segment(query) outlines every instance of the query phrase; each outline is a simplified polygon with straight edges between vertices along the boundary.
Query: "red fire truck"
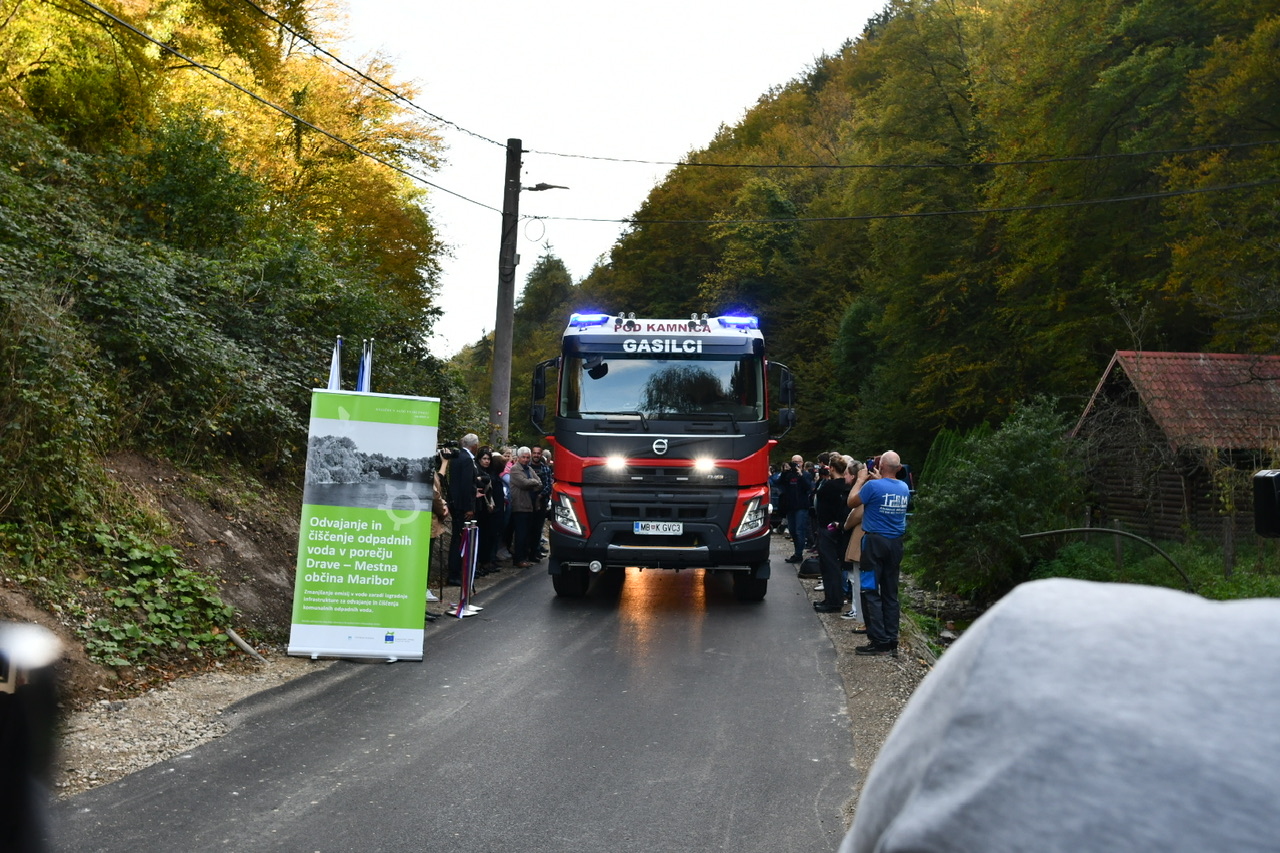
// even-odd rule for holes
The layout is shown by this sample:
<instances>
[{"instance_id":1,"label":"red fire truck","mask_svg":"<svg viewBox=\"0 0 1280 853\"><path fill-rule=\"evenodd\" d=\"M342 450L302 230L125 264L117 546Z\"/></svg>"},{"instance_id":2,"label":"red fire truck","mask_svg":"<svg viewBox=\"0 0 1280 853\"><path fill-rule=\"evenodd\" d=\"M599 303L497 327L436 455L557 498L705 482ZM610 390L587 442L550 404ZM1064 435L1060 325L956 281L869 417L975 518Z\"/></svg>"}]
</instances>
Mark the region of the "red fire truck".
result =
<instances>
[{"instance_id":1,"label":"red fire truck","mask_svg":"<svg viewBox=\"0 0 1280 853\"><path fill-rule=\"evenodd\" d=\"M786 366L767 363L756 317L695 315L687 320L636 319L633 315L573 314L565 332L560 356L537 365L533 379L533 421L552 441L555 469L548 569L558 596L583 596L593 574L608 573L619 580L626 567L732 571L736 596L747 601L764 598L770 573L770 495L768 479L768 451L795 422L793 378ZM778 413L779 437L770 437L768 380L775 369L782 406ZM547 370L558 368L553 427L546 431Z\"/></svg>"}]
</instances>

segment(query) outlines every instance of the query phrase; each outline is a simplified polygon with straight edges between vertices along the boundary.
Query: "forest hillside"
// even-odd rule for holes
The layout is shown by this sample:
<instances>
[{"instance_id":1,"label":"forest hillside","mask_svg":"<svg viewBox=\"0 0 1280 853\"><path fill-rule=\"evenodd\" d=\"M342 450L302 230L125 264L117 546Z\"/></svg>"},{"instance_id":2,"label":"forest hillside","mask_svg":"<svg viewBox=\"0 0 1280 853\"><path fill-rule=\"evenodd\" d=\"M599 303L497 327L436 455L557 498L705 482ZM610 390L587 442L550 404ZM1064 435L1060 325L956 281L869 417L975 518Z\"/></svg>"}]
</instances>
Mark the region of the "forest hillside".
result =
<instances>
[{"instance_id":1,"label":"forest hillside","mask_svg":"<svg viewBox=\"0 0 1280 853\"><path fill-rule=\"evenodd\" d=\"M288 624L293 552L311 389L325 386L336 336L347 336L344 387L353 388L360 340L375 341L376 391L441 397L441 427L449 433L481 425L461 378L425 344L437 316L438 269L443 253L421 176L434 172L444 149L436 129L400 101L415 94L408 86L391 91L395 70L376 57L357 66L338 64L318 48L339 33L338 8L328 2L228 3L218 0L64 3L0 2L0 457L0 578L6 591L54 614L67 635L126 678L144 681L227 649L225 628L234 626L251 639L279 639ZM255 561L250 529L276 537ZM23 610L9 597L0 618Z\"/></svg>"}]
</instances>

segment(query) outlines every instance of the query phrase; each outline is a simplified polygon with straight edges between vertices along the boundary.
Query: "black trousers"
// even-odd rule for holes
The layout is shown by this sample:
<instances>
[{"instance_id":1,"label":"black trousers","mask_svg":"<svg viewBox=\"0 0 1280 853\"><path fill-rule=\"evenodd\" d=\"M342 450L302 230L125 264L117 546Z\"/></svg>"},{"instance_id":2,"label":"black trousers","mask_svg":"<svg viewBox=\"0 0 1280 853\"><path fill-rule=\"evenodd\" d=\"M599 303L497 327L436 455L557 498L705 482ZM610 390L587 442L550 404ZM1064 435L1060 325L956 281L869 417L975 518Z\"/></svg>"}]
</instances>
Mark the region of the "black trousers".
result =
<instances>
[{"instance_id":1,"label":"black trousers","mask_svg":"<svg viewBox=\"0 0 1280 853\"><path fill-rule=\"evenodd\" d=\"M834 531L824 528L817 532L820 570L824 587L824 605L842 606L844 601L842 563L847 544L844 531L838 529Z\"/></svg>"},{"instance_id":2,"label":"black trousers","mask_svg":"<svg viewBox=\"0 0 1280 853\"><path fill-rule=\"evenodd\" d=\"M897 644L899 636L900 608L898 594L903 544L901 538L893 538L874 533L868 533L864 536L861 563L861 569L874 571L877 585L876 590L863 590L864 613L868 639L874 644Z\"/></svg>"}]
</instances>

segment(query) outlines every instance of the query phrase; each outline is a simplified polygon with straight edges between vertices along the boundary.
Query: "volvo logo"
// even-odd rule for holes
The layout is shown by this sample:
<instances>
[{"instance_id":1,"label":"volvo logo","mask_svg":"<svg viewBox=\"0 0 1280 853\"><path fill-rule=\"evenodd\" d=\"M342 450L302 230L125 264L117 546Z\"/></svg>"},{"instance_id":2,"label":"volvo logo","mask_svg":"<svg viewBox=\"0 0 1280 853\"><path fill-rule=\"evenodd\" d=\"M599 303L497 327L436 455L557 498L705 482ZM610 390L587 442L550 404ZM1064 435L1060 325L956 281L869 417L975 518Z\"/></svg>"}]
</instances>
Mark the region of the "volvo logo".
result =
<instances>
[{"instance_id":1,"label":"volvo logo","mask_svg":"<svg viewBox=\"0 0 1280 853\"><path fill-rule=\"evenodd\" d=\"M661 456L666 454L668 449L668 440L664 438L661 438L654 441L652 448L655 454Z\"/></svg>"}]
</instances>

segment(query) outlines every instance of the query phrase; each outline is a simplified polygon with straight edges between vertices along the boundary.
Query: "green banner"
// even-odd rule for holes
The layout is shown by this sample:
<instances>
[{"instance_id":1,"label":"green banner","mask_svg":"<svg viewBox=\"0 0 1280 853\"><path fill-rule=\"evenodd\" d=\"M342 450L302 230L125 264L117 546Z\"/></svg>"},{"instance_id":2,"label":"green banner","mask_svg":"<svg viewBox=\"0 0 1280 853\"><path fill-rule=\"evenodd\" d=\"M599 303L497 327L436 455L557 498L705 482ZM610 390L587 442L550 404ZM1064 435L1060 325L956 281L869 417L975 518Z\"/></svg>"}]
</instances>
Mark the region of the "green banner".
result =
<instances>
[{"instance_id":1,"label":"green banner","mask_svg":"<svg viewBox=\"0 0 1280 853\"><path fill-rule=\"evenodd\" d=\"M432 461L436 451L439 399L319 390L313 392L289 654L417 659L422 659L431 521Z\"/></svg>"}]
</instances>

